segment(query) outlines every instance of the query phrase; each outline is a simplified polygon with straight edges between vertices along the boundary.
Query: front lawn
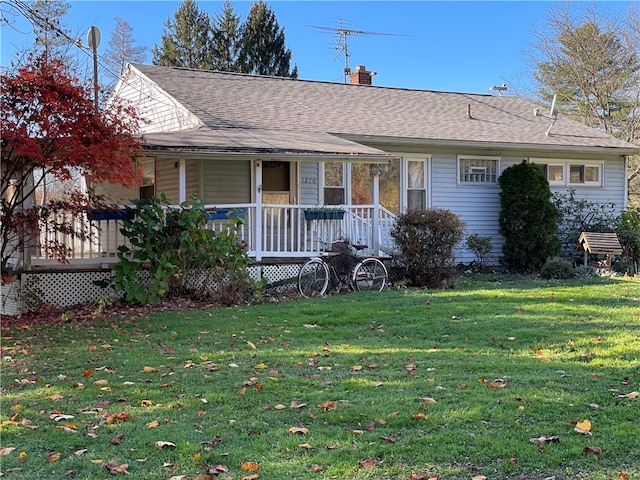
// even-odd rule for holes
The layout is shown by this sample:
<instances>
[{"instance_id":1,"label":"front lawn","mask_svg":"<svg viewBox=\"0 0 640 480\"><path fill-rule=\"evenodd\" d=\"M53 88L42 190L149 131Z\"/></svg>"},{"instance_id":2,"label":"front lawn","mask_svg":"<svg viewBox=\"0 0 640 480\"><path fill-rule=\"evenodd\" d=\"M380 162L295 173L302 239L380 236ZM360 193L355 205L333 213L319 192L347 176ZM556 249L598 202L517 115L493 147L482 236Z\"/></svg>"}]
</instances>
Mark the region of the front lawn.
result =
<instances>
[{"instance_id":1,"label":"front lawn","mask_svg":"<svg viewBox=\"0 0 640 480\"><path fill-rule=\"evenodd\" d=\"M2 329L1 427L0 470L6 479L120 478L189 480L196 479L474 479L611 479L640 478L640 293L640 279L602 279L541 282L507 276L460 277L454 290L403 290L356 293L235 308L159 312L77 322L64 315L58 323Z\"/></svg>"}]
</instances>

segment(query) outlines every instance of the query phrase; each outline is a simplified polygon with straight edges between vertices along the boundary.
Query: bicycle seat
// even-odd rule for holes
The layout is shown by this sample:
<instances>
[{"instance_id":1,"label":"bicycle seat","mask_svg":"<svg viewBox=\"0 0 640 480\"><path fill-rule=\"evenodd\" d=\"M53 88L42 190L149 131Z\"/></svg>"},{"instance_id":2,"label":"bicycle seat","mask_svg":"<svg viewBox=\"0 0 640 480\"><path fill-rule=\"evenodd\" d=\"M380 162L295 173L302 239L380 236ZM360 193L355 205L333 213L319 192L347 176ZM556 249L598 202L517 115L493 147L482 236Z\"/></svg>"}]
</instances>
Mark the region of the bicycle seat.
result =
<instances>
[{"instance_id":1,"label":"bicycle seat","mask_svg":"<svg viewBox=\"0 0 640 480\"><path fill-rule=\"evenodd\" d=\"M367 248L369 247L366 245L358 245L352 244L351 246L357 251L363 250Z\"/></svg>"}]
</instances>

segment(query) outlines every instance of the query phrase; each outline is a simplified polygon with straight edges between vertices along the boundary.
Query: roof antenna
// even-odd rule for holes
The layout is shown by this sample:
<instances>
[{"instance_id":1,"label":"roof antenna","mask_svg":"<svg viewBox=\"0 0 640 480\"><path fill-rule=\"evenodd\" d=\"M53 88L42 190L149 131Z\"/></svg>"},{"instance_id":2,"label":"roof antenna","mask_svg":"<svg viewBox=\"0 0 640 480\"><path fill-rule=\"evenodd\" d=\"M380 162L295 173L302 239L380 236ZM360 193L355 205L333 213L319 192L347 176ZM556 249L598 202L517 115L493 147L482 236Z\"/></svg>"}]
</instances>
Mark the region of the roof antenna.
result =
<instances>
[{"instance_id":1,"label":"roof antenna","mask_svg":"<svg viewBox=\"0 0 640 480\"><path fill-rule=\"evenodd\" d=\"M497 86L495 85L490 87L489 90L492 91L498 91L498 95L501 96L502 96L502 92L507 90L507 85L503 83L501 86Z\"/></svg>"},{"instance_id":2,"label":"roof antenna","mask_svg":"<svg viewBox=\"0 0 640 480\"><path fill-rule=\"evenodd\" d=\"M558 112L556 108L556 102L557 96L554 92L552 103L550 109L549 115L541 114L538 107L534 108L534 117L541 116L548 118L553 120L552 124L549 127L545 133L545 136L549 136L549 134L555 123L558 117Z\"/></svg>"},{"instance_id":3,"label":"roof antenna","mask_svg":"<svg viewBox=\"0 0 640 480\"><path fill-rule=\"evenodd\" d=\"M345 66L343 71L344 77L344 82L347 83L348 78L351 73L351 69L349 66L349 58L351 55L348 46L348 36L353 35L378 36L382 35L389 36L409 36L407 35L378 32L350 29L343 26L343 19L338 19L338 27L331 27L310 25L311 27L336 34L337 36L336 44L335 48L338 52L334 58L334 60L344 53L345 61Z\"/></svg>"}]
</instances>

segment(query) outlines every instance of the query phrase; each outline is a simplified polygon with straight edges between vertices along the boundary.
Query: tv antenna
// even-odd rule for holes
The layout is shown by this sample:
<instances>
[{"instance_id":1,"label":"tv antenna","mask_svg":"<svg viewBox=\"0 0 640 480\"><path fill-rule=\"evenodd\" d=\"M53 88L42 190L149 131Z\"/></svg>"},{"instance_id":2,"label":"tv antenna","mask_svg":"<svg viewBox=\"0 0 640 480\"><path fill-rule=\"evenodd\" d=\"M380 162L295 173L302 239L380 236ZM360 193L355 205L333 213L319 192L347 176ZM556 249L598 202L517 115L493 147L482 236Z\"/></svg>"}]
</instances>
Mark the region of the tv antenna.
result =
<instances>
[{"instance_id":1,"label":"tv antenna","mask_svg":"<svg viewBox=\"0 0 640 480\"><path fill-rule=\"evenodd\" d=\"M539 112L539 108L534 108L534 117L541 116L547 118L554 120L553 121L545 133L545 136L548 136L558 117L558 112L556 108L556 101L557 97L554 93L551 106L549 114L547 115Z\"/></svg>"},{"instance_id":2,"label":"tv antenna","mask_svg":"<svg viewBox=\"0 0 640 480\"><path fill-rule=\"evenodd\" d=\"M348 45L348 37L351 35L376 36L409 36L407 35L360 30L348 28L343 25L343 20L339 18L337 27L320 26L310 25L313 28L335 34L337 36L335 48L338 52L334 58L334 60L344 54L345 62L344 70L343 71L345 84L348 77L351 73L351 69L349 66L349 58L351 55Z\"/></svg>"}]
</instances>

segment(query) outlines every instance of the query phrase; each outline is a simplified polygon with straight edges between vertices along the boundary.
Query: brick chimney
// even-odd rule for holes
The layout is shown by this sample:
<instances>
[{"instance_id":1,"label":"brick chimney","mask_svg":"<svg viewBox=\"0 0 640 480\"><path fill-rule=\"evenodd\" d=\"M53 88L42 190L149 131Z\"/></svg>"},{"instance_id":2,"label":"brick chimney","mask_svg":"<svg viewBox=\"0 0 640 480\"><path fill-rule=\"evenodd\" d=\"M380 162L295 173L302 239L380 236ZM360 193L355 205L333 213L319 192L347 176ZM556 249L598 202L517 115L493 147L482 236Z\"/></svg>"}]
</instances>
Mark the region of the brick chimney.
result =
<instances>
[{"instance_id":1,"label":"brick chimney","mask_svg":"<svg viewBox=\"0 0 640 480\"><path fill-rule=\"evenodd\" d=\"M350 84L367 85L372 85L372 78L375 74L375 72L367 71L365 66L358 65L355 71L350 74Z\"/></svg>"}]
</instances>

